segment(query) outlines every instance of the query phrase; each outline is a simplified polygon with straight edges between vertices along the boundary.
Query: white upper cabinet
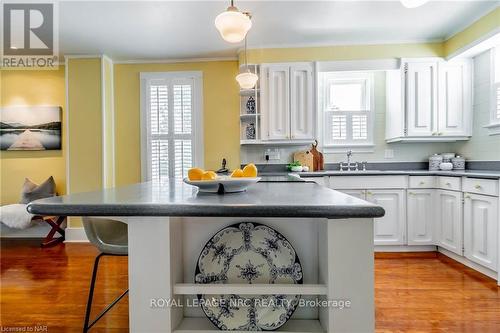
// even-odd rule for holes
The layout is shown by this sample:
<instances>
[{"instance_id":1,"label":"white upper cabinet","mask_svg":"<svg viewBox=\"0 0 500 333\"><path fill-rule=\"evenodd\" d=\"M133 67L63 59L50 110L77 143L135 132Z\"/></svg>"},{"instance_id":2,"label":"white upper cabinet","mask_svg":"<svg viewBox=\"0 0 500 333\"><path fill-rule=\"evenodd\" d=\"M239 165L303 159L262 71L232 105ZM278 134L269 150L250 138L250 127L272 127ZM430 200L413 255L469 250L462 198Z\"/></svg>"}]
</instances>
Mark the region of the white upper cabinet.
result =
<instances>
[{"instance_id":1,"label":"white upper cabinet","mask_svg":"<svg viewBox=\"0 0 500 333\"><path fill-rule=\"evenodd\" d=\"M265 89L265 99L263 98L267 103L262 110L263 123L264 127L267 132L267 139L272 140L285 140L290 138L290 129L289 125L290 121L290 75L289 66L279 65L273 65L265 69L267 73L267 82L262 82L262 89Z\"/></svg>"},{"instance_id":2,"label":"white upper cabinet","mask_svg":"<svg viewBox=\"0 0 500 333\"><path fill-rule=\"evenodd\" d=\"M439 58L402 59L402 70L391 70L386 72L386 141L391 142L403 141L414 142L449 142L461 140L468 140L471 135L472 121L472 86L471 63L469 59L451 61L447 62Z\"/></svg>"},{"instance_id":3,"label":"white upper cabinet","mask_svg":"<svg viewBox=\"0 0 500 333\"><path fill-rule=\"evenodd\" d=\"M465 194L464 213L464 250L466 258L493 270L497 272L498 266L497 262L498 244L498 229L499 225L498 206L498 197L473 194Z\"/></svg>"},{"instance_id":4,"label":"white upper cabinet","mask_svg":"<svg viewBox=\"0 0 500 333\"><path fill-rule=\"evenodd\" d=\"M407 136L430 136L435 135L435 125L437 122L437 62L416 62L406 64L406 86Z\"/></svg>"},{"instance_id":5,"label":"white upper cabinet","mask_svg":"<svg viewBox=\"0 0 500 333\"><path fill-rule=\"evenodd\" d=\"M471 111L472 103L471 98L472 86L471 65L470 61L459 61L443 62L439 63L439 87L438 128L438 135L447 136L470 136L472 126Z\"/></svg>"},{"instance_id":6,"label":"white upper cabinet","mask_svg":"<svg viewBox=\"0 0 500 333\"><path fill-rule=\"evenodd\" d=\"M314 96L313 89L314 85L313 78L313 67L311 63L291 63L287 64L263 64L261 67L261 88L263 140L308 140L314 138L314 115L313 100Z\"/></svg>"},{"instance_id":7,"label":"white upper cabinet","mask_svg":"<svg viewBox=\"0 0 500 333\"><path fill-rule=\"evenodd\" d=\"M312 139L314 134L313 130L314 126L313 91L313 77L312 66L309 64L299 64L290 66L290 100L291 98L290 107L290 125L291 139Z\"/></svg>"},{"instance_id":8,"label":"white upper cabinet","mask_svg":"<svg viewBox=\"0 0 500 333\"><path fill-rule=\"evenodd\" d=\"M437 245L442 247L459 255L463 255L462 251L463 241L463 233L462 229L463 225L462 206L462 193L453 191L441 190L437 190L436 195L437 195L436 204L437 202L436 212L438 221L437 222L437 228L436 232L437 236Z\"/></svg>"}]
</instances>

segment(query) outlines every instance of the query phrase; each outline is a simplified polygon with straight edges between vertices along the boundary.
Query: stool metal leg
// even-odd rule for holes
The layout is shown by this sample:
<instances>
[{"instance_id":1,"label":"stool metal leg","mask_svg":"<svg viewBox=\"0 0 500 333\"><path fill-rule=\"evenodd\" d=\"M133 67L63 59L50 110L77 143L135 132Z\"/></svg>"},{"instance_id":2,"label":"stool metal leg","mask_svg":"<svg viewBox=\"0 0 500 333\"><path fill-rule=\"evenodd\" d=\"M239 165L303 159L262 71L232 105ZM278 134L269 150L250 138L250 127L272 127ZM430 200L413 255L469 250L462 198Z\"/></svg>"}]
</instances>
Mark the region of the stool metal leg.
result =
<instances>
[{"instance_id":1,"label":"stool metal leg","mask_svg":"<svg viewBox=\"0 0 500 333\"><path fill-rule=\"evenodd\" d=\"M107 255L113 255L111 254L100 253L95 259L91 281L88 299L86 309L85 320L83 329L83 333L87 333L94 324L101 318L117 303L128 293L129 289L124 292L118 297L110 304L89 324L92 305L93 297L98 270L99 263L102 256Z\"/></svg>"}]
</instances>

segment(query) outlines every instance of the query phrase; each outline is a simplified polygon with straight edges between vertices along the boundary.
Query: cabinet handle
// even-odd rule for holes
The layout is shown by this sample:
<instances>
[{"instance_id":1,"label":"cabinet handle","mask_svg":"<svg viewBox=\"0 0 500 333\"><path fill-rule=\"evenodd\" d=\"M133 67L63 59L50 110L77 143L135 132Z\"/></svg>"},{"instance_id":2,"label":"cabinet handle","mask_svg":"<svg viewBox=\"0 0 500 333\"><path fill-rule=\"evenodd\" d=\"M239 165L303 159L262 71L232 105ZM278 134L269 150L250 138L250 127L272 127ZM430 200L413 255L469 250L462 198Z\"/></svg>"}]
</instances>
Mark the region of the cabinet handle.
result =
<instances>
[{"instance_id":1,"label":"cabinet handle","mask_svg":"<svg viewBox=\"0 0 500 333\"><path fill-rule=\"evenodd\" d=\"M447 186L451 186L451 183L449 182L446 183Z\"/></svg>"},{"instance_id":2,"label":"cabinet handle","mask_svg":"<svg viewBox=\"0 0 500 333\"><path fill-rule=\"evenodd\" d=\"M372 195L372 192L368 191L367 192L366 191L367 195Z\"/></svg>"},{"instance_id":3,"label":"cabinet handle","mask_svg":"<svg viewBox=\"0 0 500 333\"><path fill-rule=\"evenodd\" d=\"M475 187L475 189L481 189L482 188L481 185L477 184L473 187Z\"/></svg>"},{"instance_id":4,"label":"cabinet handle","mask_svg":"<svg viewBox=\"0 0 500 333\"><path fill-rule=\"evenodd\" d=\"M432 135L433 136L437 135L437 133L435 132L433 132Z\"/></svg>"},{"instance_id":5,"label":"cabinet handle","mask_svg":"<svg viewBox=\"0 0 500 333\"><path fill-rule=\"evenodd\" d=\"M440 137L443 133L442 132L438 132L437 136L438 134Z\"/></svg>"},{"instance_id":6,"label":"cabinet handle","mask_svg":"<svg viewBox=\"0 0 500 333\"><path fill-rule=\"evenodd\" d=\"M471 198L470 195L465 195L466 200L467 199L470 199Z\"/></svg>"},{"instance_id":7,"label":"cabinet handle","mask_svg":"<svg viewBox=\"0 0 500 333\"><path fill-rule=\"evenodd\" d=\"M424 185L426 183L424 181L420 181L419 185Z\"/></svg>"},{"instance_id":8,"label":"cabinet handle","mask_svg":"<svg viewBox=\"0 0 500 333\"><path fill-rule=\"evenodd\" d=\"M408 192L409 195L414 195L414 192Z\"/></svg>"}]
</instances>

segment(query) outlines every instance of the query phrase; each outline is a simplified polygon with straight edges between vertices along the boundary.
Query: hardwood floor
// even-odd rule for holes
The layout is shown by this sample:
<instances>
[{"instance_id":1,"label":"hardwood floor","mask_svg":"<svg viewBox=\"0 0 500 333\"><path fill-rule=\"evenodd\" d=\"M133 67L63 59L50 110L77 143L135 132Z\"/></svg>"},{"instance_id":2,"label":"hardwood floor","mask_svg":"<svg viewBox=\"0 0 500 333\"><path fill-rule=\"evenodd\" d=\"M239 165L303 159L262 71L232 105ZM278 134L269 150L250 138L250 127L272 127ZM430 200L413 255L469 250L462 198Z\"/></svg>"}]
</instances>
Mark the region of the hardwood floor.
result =
<instances>
[{"instance_id":1,"label":"hardwood floor","mask_svg":"<svg viewBox=\"0 0 500 333\"><path fill-rule=\"evenodd\" d=\"M404 255L377 254L375 264L376 326L378 332L500 332L500 290L495 281L445 257L434 253ZM1 279L0 324L5 331L5 327L33 327L36 333L36 325L47 326L47 332L81 332L89 283L93 261L97 252L90 244L61 244L53 248L41 249L38 242L3 241L1 245ZM96 288L94 314L110 302L127 287L127 257L104 257ZM128 300L127 296L99 322L90 332L126 332L128 325Z\"/></svg>"}]
</instances>

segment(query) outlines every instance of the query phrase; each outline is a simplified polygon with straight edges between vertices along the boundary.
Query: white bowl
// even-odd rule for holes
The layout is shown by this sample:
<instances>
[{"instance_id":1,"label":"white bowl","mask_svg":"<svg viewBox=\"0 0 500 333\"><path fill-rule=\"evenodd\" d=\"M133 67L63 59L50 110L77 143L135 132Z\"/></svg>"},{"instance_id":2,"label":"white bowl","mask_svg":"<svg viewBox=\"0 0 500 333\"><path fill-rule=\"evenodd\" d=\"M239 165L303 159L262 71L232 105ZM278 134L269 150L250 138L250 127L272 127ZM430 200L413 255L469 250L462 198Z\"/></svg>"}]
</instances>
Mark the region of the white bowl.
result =
<instances>
[{"instance_id":1,"label":"white bowl","mask_svg":"<svg viewBox=\"0 0 500 333\"><path fill-rule=\"evenodd\" d=\"M301 166L292 166L291 169L292 172L299 172L303 171L303 167Z\"/></svg>"},{"instance_id":2,"label":"white bowl","mask_svg":"<svg viewBox=\"0 0 500 333\"><path fill-rule=\"evenodd\" d=\"M200 192L215 193L228 193L241 192L246 190L250 186L258 182L262 178L260 177L249 178L245 177L237 178L233 178L229 176L220 176L213 180L207 180L193 181L188 179L187 177L183 179L184 182L190 185L198 187Z\"/></svg>"}]
</instances>

